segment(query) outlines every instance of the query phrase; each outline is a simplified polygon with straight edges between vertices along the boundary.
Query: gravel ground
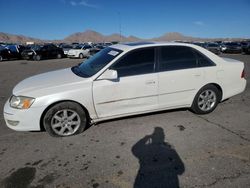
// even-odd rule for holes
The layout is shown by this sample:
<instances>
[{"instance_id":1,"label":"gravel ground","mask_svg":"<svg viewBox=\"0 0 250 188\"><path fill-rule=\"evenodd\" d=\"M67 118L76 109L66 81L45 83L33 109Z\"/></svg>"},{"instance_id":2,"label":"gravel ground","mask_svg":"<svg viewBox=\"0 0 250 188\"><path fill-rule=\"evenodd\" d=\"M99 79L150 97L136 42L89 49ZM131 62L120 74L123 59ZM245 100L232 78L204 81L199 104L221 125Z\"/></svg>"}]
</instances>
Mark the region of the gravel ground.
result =
<instances>
[{"instance_id":1,"label":"gravel ground","mask_svg":"<svg viewBox=\"0 0 250 188\"><path fill-rule=\"evenodd\" d=\"M86 188L91 187L96 188L102 187L111 188L120 187L124 188L135 187L145 188L150 187L216 187L221 188L250 187L250 81L248 76L248 84L245 92L230 99L220 104L214 112L208 115L198 116L187 110L172 110L103 122L89 128L82 134L66 138L52 138L45 132L15 132L6 127L3 118L3 107L5 102L11 94L12 89L18 82L27 77L35 74L66 67L77 64L82 61L78 59L56 59L36 62L20 60L0 62L0 174L0 187L21 187L82 187ZM246 74L250 76L250 55L222 55L224 56L241 60L245 62Z\"/></svg>"}]
</instances>

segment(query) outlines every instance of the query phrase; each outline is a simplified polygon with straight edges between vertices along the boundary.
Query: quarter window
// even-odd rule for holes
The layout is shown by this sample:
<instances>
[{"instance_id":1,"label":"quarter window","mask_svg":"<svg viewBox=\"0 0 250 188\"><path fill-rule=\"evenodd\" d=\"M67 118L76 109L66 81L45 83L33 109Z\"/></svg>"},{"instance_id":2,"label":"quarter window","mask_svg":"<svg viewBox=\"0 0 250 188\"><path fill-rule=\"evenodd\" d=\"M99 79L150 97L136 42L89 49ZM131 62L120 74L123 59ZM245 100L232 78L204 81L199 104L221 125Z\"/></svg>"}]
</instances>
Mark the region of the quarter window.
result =
<instances>
[{"instance_id":1,"label":"quarter window","mask_svg":"<svg viewBox=\"0 0 250 188\"><path fill-rule=\"evenodd\" d=\"M215 63L207 57L204 55L194 50L194 52L197 58L198 66L201 67L215 66Z\"/></svg>"},{"instance_id":2,"label":"quarter window","mask_svg":"<svg viewBox=\"0 0 250 188\"><path fill-rule=\"evenodd\" d=\"M160 63L160 68L159 66L160 71L167 71L184 69L193 68L197 67L197 62L196 57L191 48L183 46L167 46L161 48Z\"/></svg>"},{"instance_id":3,"label":"quarter window","mask_svg":"<svg viewBox=\"0 0 250 188\"><path fill-rule=\"evenodd\" d=\"M145 48L147 49L142 49L131 52L116 63L110 69L117 70L118 74L119 77L130 76L143 74L152 73L154 72L155 58L155 48Z\"/></svg>"}]
</instances>

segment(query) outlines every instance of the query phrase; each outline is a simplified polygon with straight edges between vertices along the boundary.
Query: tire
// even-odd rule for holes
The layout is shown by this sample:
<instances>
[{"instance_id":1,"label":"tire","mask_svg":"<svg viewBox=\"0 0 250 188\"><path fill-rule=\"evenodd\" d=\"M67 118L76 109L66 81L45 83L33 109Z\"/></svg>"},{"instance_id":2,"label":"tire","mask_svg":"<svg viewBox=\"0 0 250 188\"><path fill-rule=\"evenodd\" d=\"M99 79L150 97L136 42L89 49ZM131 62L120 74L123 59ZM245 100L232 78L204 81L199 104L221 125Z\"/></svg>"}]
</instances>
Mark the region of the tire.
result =
<instances>
[{"instance_id":1,"label":"tire","mask_svg":"<svg viewBox=\"0 0 250 188\"><path fill-rule=\"evenodd\" d=\"M3 59L1 55L0 58L0 62L4 60Z\"/></svg>"},{"instance_id":2,"label":"tire","mask_svg":"<svg viewBox=\"0 0 250 188\"><path fill-rule=\"evenodd\" d=\"M73 102L63 102L55 105L50 108L46 113L43 118L43 124L45 129L51 136L56 137L63 137L75 135L80 133L83 132L86 127L87 123L87 117L85 112L82 107L78 104Z\"/></svg>"},{"instance_id":3,"label":"tire","mask_svg":"<svg viewBox=\"0 0 250 188\"><path fill-rule=\"evenodd\" d=\"M199 90L195 97L191 108L194 113L199 114L206 114L210 113L216 108L218 104L221 99L221 93L216 86L212 85L208 85L206 86L205 86Z\"/></svg>"},{"instance_id":4,"label":"tire","mask_svg":"<svg viewBox=\"0 0 250 188\"><path fill-rule=\"evenodd\" d=\"M61 54L57 54L57 59L61 59L62 57L62 55Z\"/></svg>"},{"instance_id":5,"label":"tire","mask_svg":"<svg viewBox=\"0 0 250 188\"><path fill-rule=\"evenodd\" d=\"M82 53L80 53L79 56L80 59L83 59L84 57Z\"/></svg>"},{"instance_id":6,"label":"tire","mask_svg":"<svg viewBox=\"0 0 250 188\"><path fill-rule=\"evenodd\" d=\"M39 55L35 55L34 58L35 61L40 61L41 60L41 56Z\"/></svg>"}]
</instances>

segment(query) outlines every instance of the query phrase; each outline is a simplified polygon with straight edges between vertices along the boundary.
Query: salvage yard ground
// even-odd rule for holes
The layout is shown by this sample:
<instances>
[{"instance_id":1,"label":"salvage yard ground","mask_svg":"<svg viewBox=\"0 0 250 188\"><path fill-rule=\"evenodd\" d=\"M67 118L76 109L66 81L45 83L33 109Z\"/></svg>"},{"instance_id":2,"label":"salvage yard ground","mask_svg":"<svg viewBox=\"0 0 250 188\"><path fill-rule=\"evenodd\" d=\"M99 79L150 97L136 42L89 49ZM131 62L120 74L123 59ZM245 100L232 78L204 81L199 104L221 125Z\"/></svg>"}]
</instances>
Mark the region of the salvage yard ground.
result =
<instances>
[{"instance_id":1,"label":"salvage yard ground","mask_svg":"<svg viewBox=\"0 0 250 188\"><path fill-rule=\"evenodd\" d=\"M240 60L245 62L248 84L245 92L230 99L220 104L214 112L208 115L196 115L187 110L176 110L160 112L103 122L90 127L83 133L79 135L65 138L52 138L45 132L15 132L6 127L3 118L3 107L5 102L11 94L13 87L21 80L32 75L48 71L72 66L82 62L78 59L61 59L37 61L28 61L24 60L0 62L0 187L67 187L122 188L139 187L143 188L152 186L159 187L216 187L221 188L250 187L250 55L223 55L224 56Z\"/></svg>"}]
</instances>

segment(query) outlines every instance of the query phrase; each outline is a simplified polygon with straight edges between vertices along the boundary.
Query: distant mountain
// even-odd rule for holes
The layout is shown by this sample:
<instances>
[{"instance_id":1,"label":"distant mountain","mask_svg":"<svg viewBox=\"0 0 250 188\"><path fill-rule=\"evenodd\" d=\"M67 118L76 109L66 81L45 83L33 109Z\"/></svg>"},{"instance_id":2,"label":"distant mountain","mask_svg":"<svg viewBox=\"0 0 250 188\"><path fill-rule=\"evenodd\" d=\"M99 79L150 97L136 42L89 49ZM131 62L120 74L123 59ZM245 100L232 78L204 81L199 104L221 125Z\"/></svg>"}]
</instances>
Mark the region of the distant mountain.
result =
<instances>
[{"instance_id":1,"label":"distant mountain","mask_svg":"<svg viewBox=\"0 0 250 188\"><path fill-rule=\"evenodd\" d=\"M75 33L65 38L64 39L65 42L106 42L119 41L128 42L142 40L140 39L132 36L126 37L116 33L111 35L106 35L108 36L102 35L102 34L95 31L89 30L85 30L87 31Z\"/></svg>"},{"instance_id":2,"label":"distant mountain","mask_svg":"<svg viewBox=\"0 0 250 188\"><path fill-rule=\"evenodd\" d=\"M16 35L0 32L0 42L15 43L25 43L31 41L38 43L47 42L51 42L58 43L65 42L69 43L76 42L82 43L80 42L106 42L119 41L123 42L146 41L201 41L232 40L241 40L244 38L200 38L188 36L186 36L182 34L177 32L173 32L167 33L159 37L150 39L142 39L135 36L129 36L127 37L116 33L111 35L104 35L98 32L90 30L87 30L83 32L78 32L71 35L61 40L43 40L25 36L21 35Z\"/></svg>"},{"instance_id":3,"label":"distant mountain","mask_svg":"<svg viewBox=\"0 0 250 188\"><path fill-rule=\"evenodd\" d=\"M34 38L21 35L17 35L11 34L0 32L0 42L15 43L25 43L31 41L32 41L39 43L44 41L39 39Z\"/></svg>"},{"instance_id":4,"label":"distant mountain","mask_svg":"<svg viewBox=\"0 0 250 188\"><path fill-rule=\"evenodd\" d=\"M104 40L104 36L101 34L95 31L87 30L83 32L78 32L71 35L65 38L64 39L65 42L91 42L89 41L93 42L102 41Z\"/></svg>"},{"instance_id":5,"label":"distant mountain","mask_svg":"<svg viewBox=\"0 0 250 188\"><path fill-rule=\"evenodd\" d=\"M169 32L171 33L167 33L157 38L153 38L152 40L157 41L194 41L199 40L199 41L203 39L191 37L189 36L185 36L180 33L176 32Z\"/></svg>"}]
</instances>

